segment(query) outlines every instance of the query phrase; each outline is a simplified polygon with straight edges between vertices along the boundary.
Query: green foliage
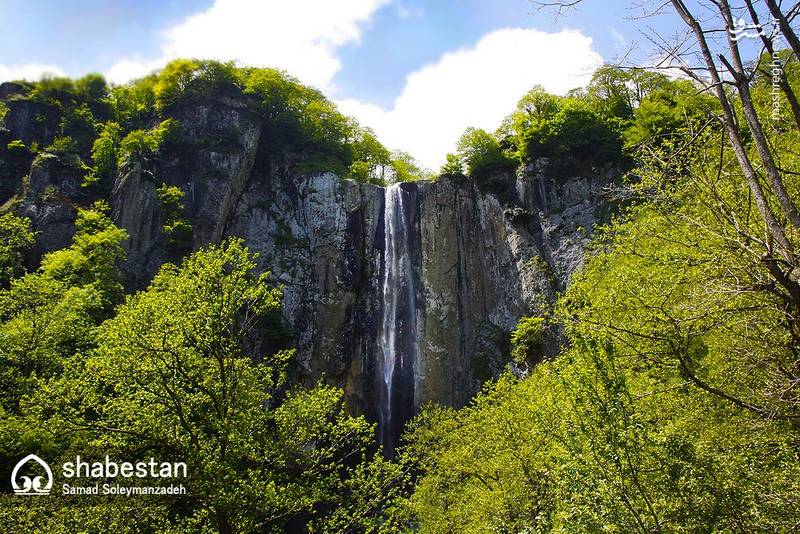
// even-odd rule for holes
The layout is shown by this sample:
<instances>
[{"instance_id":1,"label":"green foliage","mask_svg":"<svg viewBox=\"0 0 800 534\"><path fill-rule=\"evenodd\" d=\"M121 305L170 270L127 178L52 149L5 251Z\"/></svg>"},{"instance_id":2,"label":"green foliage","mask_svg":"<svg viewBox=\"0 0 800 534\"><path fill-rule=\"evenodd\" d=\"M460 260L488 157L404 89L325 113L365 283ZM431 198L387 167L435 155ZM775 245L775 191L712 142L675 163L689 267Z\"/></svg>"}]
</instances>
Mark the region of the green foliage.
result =
<instances>
[{"instance_id":1,"label":"green foliage","mask_svg":"<svg viewBox=\"0 0 800 534\"><path fill-rule=\"evenodd\" d=\"M108 98L109 94L109 88L103 76L97 73L90 73L76 80L74 84L76 96L81 102L96 104L101 102Z\"/></svg>"},{"instance_id":2,"label":"green foliage","mask_svg":"<svg viewBox=\"0 0 800 534\"><path fill-rule=\"evenodd\" d=\"M56 155L63 156L77 153L77 144L70 136L60 136L55 138L52 144L45 148L45 151Z\"/></svg>"},{"instance_id":3,"label":"green foliage","mask_svg":"<svg viewBox=\"0 0 800 534\"><path fill-rule=\"evenodd\" d=\"M374 180L373 175L373 167L369 162L363 161L354 161L349 168L348 173L351 178L363 183L369 183Z\"/></svg>"},{"instance_id":4,"label":"green foliage","mask_svg":"<svg viewBox=\"0 0 800 534\"><path fill-rule=\"evenodd\" d=\"M391 166L395 176L395 181L401 182L425 180L429 180L433 178L431 172L421 166L409 153L401 151L395 151L392 153Z\"/></svg>"},{"instance_id":5,"label":"green foliage","mask_svg":"<svg viewBox=\"0 0 800 534\"><path fill-rule=\"evenodd\" d=\"M191 250L192 242L192 224L182 216L183 208L183 200L185 193L178 187L163 184L156 189L156 192L163 215L164 223L162 228L168 237L168 248L169 252L178 257Z\"/></svg>"},{"instance_id":6,"label":"green foliage","mask_svg":"<svg viewBox=\"0 0 800 534\"><path fill-rule=\"evenodd\" d=\"M466 168L467 174L481 183L490 178L495 174L510 170L514 165L514 160L503 151L498 140L491 134L481 129L468 128L460 138L457 145L458 155Z\"/></svg>"},{"instance_id":7,"label":"green foliage","mask_svg":"<svg viewBox=\"0 0 800 534\"><path fill-rule=\"evenodd\" d=\"M119 144L119 166L134 162L145 164L158 155L160 151L171 143L175 142L180 138L181 125L176 119L168 118L160 123L156 128L149 130L135 130L127 134Z\"/></svg>"},{"instance_id":8,"label":"green foliage","mask_svg":"<svg viewBox=\"0 0 800 534\"><path fill-rule=\"evenodd\" d=\"M155 109L155 87L157 78L154 74L126 85L116 86L112 88L109 99L112 109L113 120L122 126L123 130L127 131L146 128L150 118Z\"/></svg>"},{"instance_id":9,"label":"green foliage","mask_svg":"<svg viewBox=\"0 0 800 534\"><path fill-rule=\"evenodd\" d=\"M446 161L439 171L439 176L464 176L464 166L460 157L456 154L448 153L446 156Z\"/></svg>"},{"instance_id":10,"label":"green foliage","mask_svg":"<svg viewBox=\"0 0 800 534\"><path fill-rule=\"evenodd\" d=\"M41 105L36 119L47 126L46 131L56 130L57 141L49 147L52 152L65 156L77 167L86 168L82 161L92 157L93 162L84 182L90 196L106 195L117 166L133 161L148 167L168 143L181 138L176 120L185 106L222 96L243 98L254 113L260 115L259 160L264 166L287 166L299 174L331 171L360 180L383 184L395 173L403 180L417 179L427 174L409 157L393 157L371 132L339 112L334 104L320 92L275 69L239 68L233 64L209 60L180 59L169 63L160 71L125 85L109 87L100 75L91 74L79 79L51 78L32 83L24 83L25 92L12 98L32 100ZM208 150L223 151L239 145L238 133L229 129L224 131L203 133L198 139L189 140Z\"/></svg>"},{"instance_id":11,"label":"green foliage","mask_svg":"<svg viewBox=\"0 0 800 534\"><path fill-rule=\"evenodd\" d=\"M28 150L23 141L19 140L12 140L7 145L7 149L11 156L18 156L27 155Z\"/></svg>"},{"instance_id":12,"label":"green foliage","mask_svg":"<svg viewBox=\"0 0 800 534\"><path fill-rule=\"evenodd\" d=\"M136 532L159 520L158 531L184 532L188 531L255 532L294 530L390 532L397 528L384 511L400 490L404 475L397 466L370 452L374 428L363 419L346 415L341 390L322 385L306 390L287 388L287 364L292 351L269 351L255 359L248 352L248 339L263 326L261 321L280 306L280 291L267 285L268 273L256 274L254 259L239 239L194 254L179 267L165 265L147 290L129 297L113 317L97 328L78 329L88 337L89 345L62 358L63 369L25 398L14 417L6 418L0 428L4 430L23 420L43 435L59 436L48 445L50 457L99 454L128 459L156 456L164 460L185 461L189 466L190 500L143 503L135 515L117 505L106 511L53 498L54 512L46 514L54 532L68 531L73 521L84 521L106 531L119 520ZM25 512L5 516L7 528L22 528L30 518ZM52 339L46 330L41 337Z\"/></svg>"},{"instance_id":13,"label":"green foliage","mask_svg":"<svg viewBox=\"0 0 800 534\"><path fill-rule=\"evenodd\" d=\"M563 173L577 172L589 165L599 165L621 161L621 146L618 134L609 121L585 99L565 98L558 102L558 108L553 115L543 120L534 120L520 135L520 154L523 160L534 160L540 157L552 158L550 162L562 167L556 170Z\"/></svg>"},{"instance_id":14,"label":"green foliage","mask_svg":"<svg viewBox=\"0 0 800 534\"><path fill-rule=\"evenodd\" d=\"M666 141L673 137L679 137L689 131L695 131L708 121L718 106L711 95L699 93L692 83L685 80L679 80L666 83L648 93L634 111L634 119L624 135L627 147L634 148L653 141Z\"/></svg>"},{"instance_id":15,"label":"green foliage","mask_svg":"<svg viewBox=\"0 0 800 534\"><path fill-rule=\"evenodd\" d=\"M121 128L116 122L109 122L104 124L101 132L93 144L91 154L93 165L91 172L85 177L82 186L89 186L100 183L110 183L113 179L117 170L118 152L120 146Z\"/></svg>"},{"instance_id":16,"label":"green foliage","mask_svg":"<svg viewBox=\"0 0 800 534\"><path fill-rule=\"evenodd\" d=\"M567 340L560 356L533 366L525 378L503 376L462 411L428 407L413 425L403 457L421 474L407 508L421 532L674 532L792 531L800 518L795 503L799 495L797 449L800 398L795 392L798 339L787 298L772 277L774 266L762 247L764 226L736 159L712 115L717 106L688 83L649 73L622 73L607 68L599 72L588 89L554 101L541 93L529 94L530 112L520 110L502 127L509 138L520 132L542 150L565 149L568 131L604 137L603 127L622 134L638 165L624 191L632 203L599 236L583 270L575 274L547 324L561 331ZM787 115L767 132L789 191L797 192L800 161L794 155L798 135ZM535 358L544 322L526 317L512 334L512 353L518 360ZM752 89L759 115L769 116L769 85L757 80ZM756 161L755 147L745 147Z\"/></svg>"},{"instance_id":17,"label":"green foliage","mask_svg":"<svg viewBox=\"0 0 800 534\"><path fill-rule=\"evenodd\" d=\"M58 373L66 358L91 346L93 342L93 329L122 299L122 290L117 265L123 256L121 242L127 235L114 226L103 212L107 207L99 205L92 209L79 211L73 243L69 248L46 254L38 271L20 276L19 253L33 242L27 222L6 214L2 218L4 232L13 231L15 235L5 235L0 249L5 275L15 276L8 289L0 290L0 377L2 382L0 404L3 409L13 411L25 394L35 389L41 379Z\"/></svg>"},{"instance_id":18,"label":"green foliage","mask_svg":"<svg viewBox=\"0 0 800 534\"><path fill-rule=\"evenodd\" d=\"M94 116L89 108L85 103L77 107L71 107L65 110L60 120L59 127L62 136L70 138L74 140L73 152L82 154L87 152L92 145L93 141L97 135Z\"/></svg>"},{"instance_id":19,"label":"green foliage","mask_svg":"<svg viewBox=\"0 0 800 534\"><path fill-rule=\"evenodd\" d=\"M163 112L184 99L196 98L208 95L222 84L232 84L238 81L238 72L233 62L222 63L214 61L179 59L168 63L159 74L156 82L153 88L156 108L159 112Z\"/></svg>"},{"instance_id":20,"label":"green foliage","mask_svg":"<svg viewBox=\"0 0 800 534\"><path fill-rule=\"evenodd\" d=\"M352 162L349 168L349 175L360 182L381 184L385 183L385 169L391 165L391 154L378 140L373 131L369 129L360 129L353 126L357 133L352 144Z\"/></svg>"},{"instance_id":21,"label":"green foliage","mask_svg":"<svg viewBox=\"0 0 800 534\"><path fill-rule=\"evenodd\" d=\"M75 100L75 88L74 83L71 79L62 77L46 77L32 84L32 88L28 94L28 98L36 102L51 104L60 107L66 105L70 102Z\"/></svg>"},{"instance_id":22,"label":"green foliage","mask_svg":"<svg viewBox=\"0 0 800 534\"><path fill-rule=\"evenodd\" d=\"M511 334L511 354L514 360L518 363L537 360L541 358L543 336L545 324L545 319L541 317L523 317L518 323L516 327ZM539 354L535 354L538 350Z\"/></svg>"},{"instance_id":23,"label":"green foliage","mask_svg":"<svg viewBox=\"0 0 800 534\"><path fill-rule=\"evenodd\" d=\"M16 216L11 212L0 214L0 288L6 288L11 280L20 276L24 271L24 252L35 244L35 236L31 229L30 219Z\"/></svg>"},{"instance_id":24,"label":"green foliage","mask_svg":"<svg viewBox=\"0 0 800 534\"><path fill-rule=\"evenodd\" d=\"M79 210L75 225L76 232L73 238L73 243L69 248L49 253L42 260L39 271L42 276L55 280L69 287L90 285L97 290L104 310L108 312L122 300L123 293L120 274L116 265L125 257L121 242L127 238L127 233L114 225L108 215L110 208L106 202L98 201L89 209Z\"/></svg>"}]
</instances>

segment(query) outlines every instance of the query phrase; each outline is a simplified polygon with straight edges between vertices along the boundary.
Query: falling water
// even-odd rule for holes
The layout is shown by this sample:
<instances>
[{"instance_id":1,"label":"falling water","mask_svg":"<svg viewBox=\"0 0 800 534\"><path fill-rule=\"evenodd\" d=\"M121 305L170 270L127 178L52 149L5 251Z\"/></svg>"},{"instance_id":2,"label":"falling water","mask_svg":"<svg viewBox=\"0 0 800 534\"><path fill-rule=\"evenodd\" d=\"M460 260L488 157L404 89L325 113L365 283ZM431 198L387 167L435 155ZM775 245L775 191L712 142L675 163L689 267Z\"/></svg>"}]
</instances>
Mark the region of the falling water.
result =
<instances>
[{"instance_id":1,"label":"falling water","mask_svg":"<svg viewBox=\"0 0 800 534\"><path fill-rule=\"evenodd\" d=\"M392 455L395 445L395 440L402 429L403 424L414 414L414 378L418 349L416 330L416 299L412 258L412 243L411 218L413 214L413 206L409 198L413 198L413 193L404 191L399 183L386 188L384 214L385 242L383 290L383 315L379 342L382 354L378 364L381 384L379 423L379 435L385 454Z\"/></svg>"}]
</instances>

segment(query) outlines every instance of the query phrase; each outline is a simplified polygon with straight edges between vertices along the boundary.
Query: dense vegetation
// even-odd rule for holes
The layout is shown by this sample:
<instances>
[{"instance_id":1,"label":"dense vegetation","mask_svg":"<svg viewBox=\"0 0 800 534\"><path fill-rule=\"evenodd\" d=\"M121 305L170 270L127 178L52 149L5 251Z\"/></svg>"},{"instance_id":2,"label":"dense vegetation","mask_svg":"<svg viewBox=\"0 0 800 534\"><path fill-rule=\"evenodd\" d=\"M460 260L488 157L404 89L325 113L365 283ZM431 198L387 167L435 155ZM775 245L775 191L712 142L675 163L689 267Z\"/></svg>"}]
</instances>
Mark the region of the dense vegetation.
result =
<instances>
[{"instance_id":1,"label":"dense vegetation","mask_svg":"<svg viewBox=\"0 0 800 534\"><path fill-rule=\"evenodd\" d=\"M200 103L216 98L244 97L262 122L261 135L262 157L271 161L273 166L288 166L296 173L329 171L361 181L383 184L390 180L416 180L428 175L410 155L400 152L392 153L379 142L373 132L340 113L323 94L274 69L237 68L232 63L192 60L176 60L157 73L126 85L110 87L100 75L92 74L79 79L49 78L34 82L19 82L0 110L0 116L9 114L9 109L24 106L34 117L34 127L27 139L13 139L0 129L0 201L5 202L18 187L33 158L43 154L54 154L80 171L84 177L84 185L99 198L107 195L117 168L134 163L150 168L166 150L178 148L183 144L202 142L223 152L238 143L236 131L221 131L206 139L190 139L183 137L180 121L175 118L182 106Z\"/></svg>"},{"instance_id":2,"label":"dense vegetation","mask_svg":"<svg viewBox=\"0 0 800 534\"><path fill-rule=\"evenodd\" d=\"M54 459L111 457L133 459L191 460L190 479L180 481L193 488L189 496L129 505L104 501L75 504L61 497L36 503L6 501L0 511L4 527L16 532L39 530L48 532L165 530L236 532L311 528L315 530L361 530L393 523L383 515L396 490L386 489L385 480L399 480L400 468L375 454L372 425L345 413L340 390L322 385L309 390L296 389L287 383L287 367L293 352L283 350L256 356L246 351L248 336L264 327L265 319L279 307L280 292L266 284L266 274L255 275L253 259L240 241L232 240L192 255L179 266L166 264L147 290L124 298L116 265L123 255L121 241L126 235L109 221L101 204L80 212L73 246L47 255L38 270L16 278L0 294L0 458L3 473L9 473L16 458L32 452ZM16 255L28 243L3 233L12 272ZM25 223L7 214L1 221L5 232Z\"/></svg>"},{"instance_id":3,"label":"dense vegetation","mask_svg":"<svg viewBox=\"0 0 800 534\"><path fill-rule=\"evenodd\" d=\"M702 121L715 106L714 99L699 92L692 82L672 80L663 74L641 69L623 69L606 65L596 71L588 87L574 90L562 97L550 94L536 86L520 99L514 112L508 116L494 133L469 127L459 140L456 153L448 155L439 175L465 175L477 181L480 185L497 186L498 175L512 174L519 165L533 163L546 167L550 175L564 177L613 169L618 172L629 169L633 164L633 155L642 143L673 135L687 124Z\"/></svg>"},{"instance_id":4,"label":"dense vegetation","mask_svg":"<svg viewBox=\"0 0 800 534\"><path fill-rule=\"evenodd\" d=\"M509 373L492 383L467 407L458 411L430 405L410 426L404 458L421 473L408 506L421 532L790 532L800 526L800 423L796 277L798 225L792 207L800 200L799 117L794 93L800 86L796 57L783 51L779 91L766 55L728 86L704 80L676 80L645 71L602 68L587 89L560 99L534 89L495 135L469 129L451 162L480 179L483 170L540 157L557 158L573 172L582 165L626 160L633 168L617 191L628 206L596 237L593 255L546 318L525 318L512 335L513 357L533 364L524 375ZM541 362L540 335L543 327L564 332L566 346L555 360ZM577 160L573 154L589 154L591 159Z\"/></svg>"},{"instance_id":5,"label":"dense vegetation","mask_svg":"<svg viewBox=\"0 0 800 534\"><path fill-rule=\"evenodd\" d=\"M7 473L21 456L33 452L55 460L79 455L192 460L189 496L128 501L56 498L28 503L3 499L0 518L7 531L224 532L791 532L800 526L800 255L800 152L800 111L794 91L800 88L799 50L783 51L779 93L765 54L745 77L734 67L729 81L675 79L643 69L600 68L587 88L559 97L534 87L494 133L469 128L440 173L493 188L521 164L561 175L629 170L615 187L623 206L606 228L598 229L588 263L543 317L524 317L509 337L513 366L461 410L428 405L409 425L397 458L389 461L376 450L373 425L345 411L342 391L322 384L301 390L288 379L293 354L274 327L281 294L255 271L254 257L239 239L228 240L188 255L191 224L182 218L183 190L163 183L156 189L175 262L164 265L146 290L125 295L120 271L125 233L114 225L102 200L79 209L72 246L45 255L39 266L26 270L25 253L35 242L29 221L8 211L0 215L0 472ZM44 148L26 140L8 140L0 154L0 179L16 176L36 156L55 154L83 172L85 188L102 197L121 165L150 165L168 148L187 142L172 112L187 102L233 91L252 96L266 123L270 154L297 168L338 170L365 181L381 181L389 171L403 180L422 175L410 155L386 151L372 133L339 114L323 96L276 71L200 61L179 61L136 83L111 89L98 76L24 84L15 99L42 111L37 137L51 139ZM564 349L555 359L544 357L543 335L562 335ZM275 342L254 354L252 340L259 335Z\"/></svg>"}]
</instances>

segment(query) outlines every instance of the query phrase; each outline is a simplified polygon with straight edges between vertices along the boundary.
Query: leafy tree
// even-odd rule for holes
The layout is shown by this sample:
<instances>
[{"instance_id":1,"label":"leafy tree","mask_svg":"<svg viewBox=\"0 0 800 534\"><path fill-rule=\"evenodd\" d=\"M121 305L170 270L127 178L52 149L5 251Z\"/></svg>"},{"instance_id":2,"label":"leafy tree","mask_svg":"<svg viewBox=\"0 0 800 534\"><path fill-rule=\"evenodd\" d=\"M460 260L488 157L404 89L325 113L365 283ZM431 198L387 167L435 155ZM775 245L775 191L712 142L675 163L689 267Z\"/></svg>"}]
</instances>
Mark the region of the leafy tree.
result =
<instances>
[{"instance_id":1,"label":"leafy tree","mask_svg":"<svg viewBox=\"0 0 800 534\"><path fill-rule=\"evenodd\" d=\"M507 170L513 166L513 160L503 152L497 139L492 135L482 129L468 128L459 140L457 146L458 154L465 166L468 175L479 181L483 181L489 178L491 174Z\"/></svg>"},{"instance_id":2,"label":"leafy tree","mask_svg":"<svg viewBox=\"0 0 800 534\"><path fill-rule=\"evenodd\" d=\"M553 168L556 172L567 173L578 172L586 166L621 162L621 144L618 132L606 118L585 99L566 98L559 101L557 112L547 119L534 121L520 135L520 152L523 160L533 160L540 157L547 157L561 168Z\"/></svg>"},{"instance_id":3,"label":"leafy tree","mask_svg":"<svg viewBox=\"0 0 800 534\"><path fill-rule=\"evenodd\" d=\"M541 358L542 350L541 344L543 340L543 334L545 323L545 319L541 317L525 317L520 320L511 335L511 354L515 361L519 363L523 363L529 361L534 361ZM538 354L533 353L535 350Z\"/></svg>"},{"instance_id":4,"label":"leafy tree","mask_svg":"<svg viewBox=\"0 0 800 534\"><path fill-rule=\"evenodd\" d=\"M421 166L419 162L408 153L401 151L395 151L392 153L391 166L395 175L395 180L400 182L424 180L428 180L432 178L432 173Z\"/></svg>"},{"instance_id":5,"label":"leafy tree","mask_svg":"<svg viewBox=\"0 0 800 534\"><path fill-rule=\"evenodd\" d=\"M236 68L232 62L224 63L213 61L200 60L178 59L167 64L158 75L157 81L153 87L156 111L162 112L186 98L195 98L207 95L221 84L232 84L236 82L237 78Z\"/></svg>"},{"instance_id":6,"label":"leafy tree","mask_svg":"<svg viewBox=\"0 0 800 534\"><path fill-rule=\"evenodd\" d=\"M356 135L352 145L352 162L349 169L351 176L360 182L374 182L380 184L385 183L385 171L391 164L391 154L378 140L373 131L367 128L363 129L353 125Z\"/></svg>"},{"instance_id":7,"label":"leafy tree","mask_svg":"<svg viewBox=\"0 0 800 534\"><path fill-rule=\"evenodd\" d=\"M714 115L720 108L692 84L633 72L629 78L608 70L586 91L558 100L557 110L545 119L515 122L540 153L566 153L577 131L589 139L618 141L622 130L638 165L623 191L631 203L600 235L584 269L576 274L555 310L567 344L558 357L535 365L524 379L503 376L463 411L428 408L413 425L405 455L421 475L407 507L422 532L549 531L595 532L714 531L792 531L800 517L792 505L798 494L796 448L799 399L795 391L797 336L791 283L779 274L795 260L768 253L777 243L762 237L775 231L762 216L737 147L731 147ZM789 106L767 137L781 163L782 180L788 191L797 191L797 159L791 146L798 140ZM524 319L512 335L513 353L528 356L537 352L541 325ZM758 117L768 113L767 84L756 82L751 93ZM758 158L758 146L746 145L746 158ZM632 117L609 117L624 111L632 101ZM736 124L750 123L752 118L736 117Z\"/></svg>"},{"instance_id":8,"label":"leafy tree","mask_svg":"<svg viewBox=\"0 0 800 534\"><path fill-rule=\"evenodd\" d=\"M82 185L87 187L96 184L103 183L110 184L116 174L121 137L121 128L119 124L115 122L104 123L101 133L94 142L92 148L91 155L93 162L93 166L91 170L84 179Z\"/></svg>"},{"instance_id":9,"label":"leafy tree","mask_svg":"<svg viewBox=\"0 0 800 534\"><path fill-rule=\"evenodd\" d=\"M179 187L163 184L157 188L156 192L163 215L164 221L162 228L168 237L168 248L173 255L180 257L191 249L192 243L192 226L190 222L182 216L183 208L183 199L185 194Z\"/></svg>"},{"instance_id":10,"label":"leafy tree","mask_svg":"<svg viewBox=\"0 0 800 534\"><path fill-rule=\"evenodd\" d=\"M121 125L124 131L142 129L146 128L155 109L155 86L158 79L154 74L125 85L112 87L109 99L112 109L112 120Z\"/></svg>"},{"instance_id":11,"label":"leafy tree","mask_svg":"<svg viewBox=\"0 0 800 534\"><path fill-rule=\"evenodd\" d=\"M439 176L463 176L464 172L463 162L459 156L455 154L449 153L446 156L446 161L439 171Z\"/></svg>"},{"instance_id":12,"label":"leafy tree","mask_svg":"<svg viewBox=\"0 0 800 534\"><path fill-rule=\"evenodd\" d=\"M135 130L127 134L120 143L119 152L119 164L123 165L134 161L145 164L149 163L164 148L170 143L176 142L179 137L181 127L179 122L171 117L163 121L156 127L150 130Z\"/></svg>"},{"instance_id":13,"label":"leafy tree","mask_svg":"<svg viewBox=\"0 0 800 534\"><path fill-rule=\"evenodd\" d=\"M279 306L280 292L266 284L268 274L256 274L254 260L239 239L193 254L179 267L165 265L147 290L132 296L96 332L97 347L67 359L63 372L25 402L24 416L60 438L61 455L95 451L132 459L150 455L189 463L191 497L174 502L168 517L164 517L163 504L144 508L141 517L127 517L128 523L144 529L158 516L177 530L232 532L257 532L309 528L319 531L391 530L393 522L384 514L384 504L395 497L403 472L373 453L374 428L363 419L346 415L342 390L320 385L309 390L290 388L287 383L287 363L292 351L269 351L256 359L248 351L251 339L264 325L264 318ZM56 517L68 522L77 512L61 511ZM90 523L108 526L107 520L93 516Z\"/></svg>"},{"instance_id":14,"label":"leafy tree","mask_svg":"<svg viewBox=\"0 0 800 534\"><path fill-rule=\"evenodd\" d=\"M73 243L69 248L47 254L37 271L12 280L9 288L0 290L0 366L3 384L2 406L7 410L13 410L24 394L37 384L40 378L54 375L60 371L63 360L75 352L91 346L93 339L93 327L109 315L114 306L121 301L122 291L117 265L123 255L121 243L126 234L114 226L103 212L105 206L99 205L95 209L79 211ZM4 239L5 243L1 251L3 261L11 265L20 248L32 242L32 235L23 221L6 215L2 219L5 229L15 230L15 237Z\"/></svg>"},{"instance_id":15,"label":"leafy tree","mask_svg":"<svg viewBox=\"0 0 800 534\"><path fill-rule=\"evenodd\" d=\"M18 277L24 273L24 252L35 244L35 236L31 228L30 219L16 216L11 212L0 214L0 288L7 288L11 280Z\"/></svg>"}]
</instances>

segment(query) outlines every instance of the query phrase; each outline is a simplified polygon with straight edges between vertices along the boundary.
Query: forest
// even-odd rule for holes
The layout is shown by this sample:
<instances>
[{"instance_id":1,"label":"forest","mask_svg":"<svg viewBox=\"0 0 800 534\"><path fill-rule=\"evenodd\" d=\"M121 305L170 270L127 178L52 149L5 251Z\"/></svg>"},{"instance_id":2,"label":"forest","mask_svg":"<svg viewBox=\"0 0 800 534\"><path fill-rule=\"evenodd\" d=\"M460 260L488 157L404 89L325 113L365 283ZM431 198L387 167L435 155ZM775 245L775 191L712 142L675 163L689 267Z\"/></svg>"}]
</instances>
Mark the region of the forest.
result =
<instances>
[{"instance_id":1,"label":"forest","mask_svg":"<svg viewBox=\"0 0 800 534\"><path fill-rule=\"evenodd\" d=\"M433 532L791 532L800 528L800 434L800 151L800 42L787 15L775 4L776 39L765 38L752 62L743 60L737 40L708 44L706 28L681 1L673 1L701 65L682 73L609 64L597 69L588 85L558 96L533 86L495 131L469 128L440 171L428 171L409 154L386 149L374 132L341 113L327 97L283 72L209 60L182 59L130 84L114 85L95 73L76 79L58 77L0 85L0 420L0 522L6 532ZM311 387L296 380L292 334L280 322L282 285L257 267L258 254L237 236L194 247L192 222L185 216L186 192L158 179L159 162L198 145L223 152L238 140L236 130L192 139L184 130L177 110L209 97L245 99L264 124L265 165L299 177L324 172L379 187L397 182L455 180L502 199L517 169L545 160L554 179L613 170L614 213L593 232L585 264L539 315L523 317L508 335L507 365L463 408L429 403L406 426L395 454L382 454L374 422L346 406L344 390L321 379ZM19 459L32 452L54 464L81 457L188 462L187 495L123 498L57 496L22 503L10 494L9 475ZM111 204L116 176L137 165L156 183L169 259L145 287L131 287L121 269L129 234L114 222ZM55 160L82 178L71 198L77 214L69 246L36 256L37 230L19 208L32 164ZM37 110L28 139L12 138L10 120L19 105ZM729 2L720 0L719 16L732 23ZM544 339L559 339L558 354L548 354ZM39 196L56 197L64 193L49 188Z\"/></svg>"}]
</instances>

